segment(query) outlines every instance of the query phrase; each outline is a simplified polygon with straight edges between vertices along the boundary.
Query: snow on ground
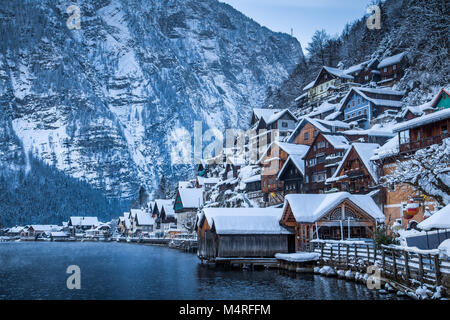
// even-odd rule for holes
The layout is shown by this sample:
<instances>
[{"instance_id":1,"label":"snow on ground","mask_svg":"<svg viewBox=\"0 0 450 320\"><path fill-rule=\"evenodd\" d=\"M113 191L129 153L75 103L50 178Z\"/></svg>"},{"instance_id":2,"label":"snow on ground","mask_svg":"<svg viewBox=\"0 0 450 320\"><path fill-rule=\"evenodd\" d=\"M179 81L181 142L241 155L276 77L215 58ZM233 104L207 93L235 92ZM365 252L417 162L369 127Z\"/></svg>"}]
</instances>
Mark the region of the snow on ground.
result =
<instances>
[{"instance_id":1,"label":"snow on ground","mask_svg":"<svg viewBox=\"0 0 450 320\"><path fill-rule=\"evenodd\" d=\"M320 254L319 253L309 252L298 252L296 253L289 254L285 254L279 253L275 254L275 258L286 261L291 262L302 262L315 261L319 260L320 256Z\"/></svg>"}]
</instances>

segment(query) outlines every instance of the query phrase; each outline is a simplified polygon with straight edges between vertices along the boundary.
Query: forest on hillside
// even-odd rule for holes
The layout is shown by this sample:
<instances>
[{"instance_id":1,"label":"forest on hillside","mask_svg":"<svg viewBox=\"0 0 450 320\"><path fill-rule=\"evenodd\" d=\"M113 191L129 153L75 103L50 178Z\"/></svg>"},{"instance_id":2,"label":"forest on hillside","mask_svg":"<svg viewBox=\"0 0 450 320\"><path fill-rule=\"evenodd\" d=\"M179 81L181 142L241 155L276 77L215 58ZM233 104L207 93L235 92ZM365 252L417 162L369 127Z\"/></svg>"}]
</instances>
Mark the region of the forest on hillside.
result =
<instances>
[{"instance_id":1,"label":"forest on hillside","mask_svg":"<svg viewBox=\"0 0 450 320\"><path fill-rule=\"evenodd\" d=\"M402 52L406 52L410 67L399 84L399 89L407 90L409 94L408 101L412 104L422 103L422 97L431 92L433 87L438 87L449 83L448 61L449 53L449 40L448 36L450 29L448 22L449 6L446 0L388 0L373 2L381 8L381 29L369 29L366 24L369 14L354 22L348 23L340 35L334 36L328 34L323 30L317 30L311 41L306 48L307 54L280 88L269 88L265 102L265 106L271 105L275 108L295 107L294 99L303 93L303 88L314 79L322 66L336 67L341 63L346 67L366 61L372 58L382 58Z\"/></svg>"},{"instance_id":2,"label":"forest on hillside","mask_svg":"<svg viewBox=\"0 0 450 320\"><path fill-rule=\"evenodd\" d=\"M65 174L35 158L31 158L28 170L12 171L3 171L0 175L0 226L8 226L32 224L60 224L64 221L68 221L70 216L97 216L100 221L107 221L116 218L129 208L129 201L109 199L100 191L94 189L86 182L70 177Z\"/></svg>"}]
</instances>

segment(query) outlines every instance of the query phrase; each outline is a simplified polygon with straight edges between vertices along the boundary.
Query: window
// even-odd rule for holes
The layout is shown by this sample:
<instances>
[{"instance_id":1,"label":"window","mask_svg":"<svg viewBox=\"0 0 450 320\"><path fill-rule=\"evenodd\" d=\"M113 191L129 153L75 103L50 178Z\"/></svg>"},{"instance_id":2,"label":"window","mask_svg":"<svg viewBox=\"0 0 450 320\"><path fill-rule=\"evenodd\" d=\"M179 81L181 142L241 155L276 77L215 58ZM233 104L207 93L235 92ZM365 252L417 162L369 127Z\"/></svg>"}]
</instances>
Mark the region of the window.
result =
<instances>
[{"instance_id":1,"label":"window","mask_svg":"<svg viewBox=\"0 0 450 320\"><path fill-rule=\"evenodd\" d=\"M364 109L364 114L367 115L367 109Z\"/></svg>"},{"instance_id":2,"label":"window","mask_svg":"<svg viewBox=\"0 0 450 320\"><path fill-rule=\"evenodd\" d=\"M361 115L362 113L362 111L358 111L358 115Z\"/></svg>"},{"instance_id":3,"label":"window","mask_svg":"<svg viewBox=\"0 0 450 320\"><path fill-rule=\"evenodd\" d=\"M352 101L352 105L354 108L355 105L355 101Z\"/></svg>"},{"instance_id":4,"label":"window","mask_svg":"<svg viewBox=\"0 0 450 320\"><path fill-rule=\"evenodd\" d=\"M441 129L442 133L443 134L447 134L448 133L446 124L444 127L443 125Z\"/></svg>"},{"instance_id":5,"label":"window","mask_svg":"<svg viewBox=\"0 0 450 320\"><path fill-rule=\"evenodd\" d=\"M314 130L314 136L315 138L318 134L318 131L316 130Z\"/></svg>"},{"instance_id":6,"label":"window","mask_svg":"<svg viewBox=\"0 0 450 320\"><path fill-rule=\"evenodd\" d=\"M404 131L400 132L400 143L408 143L410 140L409 133L408 129L407 131ZM420 132L419 130L419 134L420 136ZM419 138L420 140L420 137Z\"/></svg>"},{"instance_id":7,"label":"window","mask_svg":"<svg viewBox=\"0 0 450 320\"><path fill-rule=\"evenodd\" d=\"M358 98L357 103L359 106L361 104L361 100L362 99Z\"/></svg>"},{"instance_id":8,"label":"window","mask_svg":"<svg viewBox=\"0 0 450 320\"><path fill-rule=\"evenodd\" d=\"M397 65L393 65L393 70L396 70L397 69Z\"/></svg>"},{"instance_id":9,"label":"window","mask_svg":"<svg viewBox=\"0 0 450 320\"><path fill-rule=\"evenodd\" d=\"M369 80L369 76L367 74L365 77L365 81L368 81Z\"/></svg>"},{"instance_id":10,"label":"window","mask_svg":"<svg viewBox=\"0 0 450 320\"><path fill-rule=\"evenodd\" d=\"M384 69L385 74L386 72L387 74L388 69L386 66Z\"/></svg>"},{"instance_id":11,"label":"window","mask_svg":"<svg viewBox=\"0 0 450 320\"><path fill-rule=\"evenodd\" d=\"M308 140L309 139L309 135L308 132L305 132L304 135L304 140Z\"/></svg>"}]
</instances>

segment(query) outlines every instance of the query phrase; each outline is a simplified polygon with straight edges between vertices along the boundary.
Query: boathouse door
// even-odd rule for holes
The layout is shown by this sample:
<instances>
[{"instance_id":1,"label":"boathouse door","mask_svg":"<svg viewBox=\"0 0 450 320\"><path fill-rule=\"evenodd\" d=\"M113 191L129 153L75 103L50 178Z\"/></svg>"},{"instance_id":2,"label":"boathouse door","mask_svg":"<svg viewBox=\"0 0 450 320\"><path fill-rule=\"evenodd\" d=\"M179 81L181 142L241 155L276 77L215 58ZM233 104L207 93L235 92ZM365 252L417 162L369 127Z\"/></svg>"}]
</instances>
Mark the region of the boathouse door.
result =
<instances>
[{"instance_id":1,"label":"boathouse door","mask_svg":"<svg viewBox=\"0 0 450 320\"><path fill-rule=\"evenodd\" d=\"M296 252L295 247L295 234L291 234L293 235L288 235L288 253L294 253Z\"/></svg>"}]
</instances>

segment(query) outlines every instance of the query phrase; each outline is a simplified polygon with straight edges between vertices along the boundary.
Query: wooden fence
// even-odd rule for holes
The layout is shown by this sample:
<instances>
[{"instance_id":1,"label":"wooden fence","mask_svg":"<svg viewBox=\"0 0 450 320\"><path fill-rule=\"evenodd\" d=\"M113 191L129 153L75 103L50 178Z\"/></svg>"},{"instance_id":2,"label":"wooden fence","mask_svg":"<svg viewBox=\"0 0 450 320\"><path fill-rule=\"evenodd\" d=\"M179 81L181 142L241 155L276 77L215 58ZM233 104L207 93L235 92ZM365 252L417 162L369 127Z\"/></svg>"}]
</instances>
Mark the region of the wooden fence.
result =
<instances>
[{"instance_id":1,"label":"wooden fence","mask_svg":"<svg viewBox=\"0 0 450 320\"><path fill-rule=\"evenodd\" d=\"M367 267L375 265L379 268L382 277L398 282L411 287L426 284L436 286L442 285L449 289L450 285L450 260L440 258L436 250L418 250L406 249L395 246L382 246L379 248L372 244L350 243L343 243L332 241L313 242L312 250L320 254L320 258L323 263L338 268L366 272Z\"/></svg>"}]
</instances>

